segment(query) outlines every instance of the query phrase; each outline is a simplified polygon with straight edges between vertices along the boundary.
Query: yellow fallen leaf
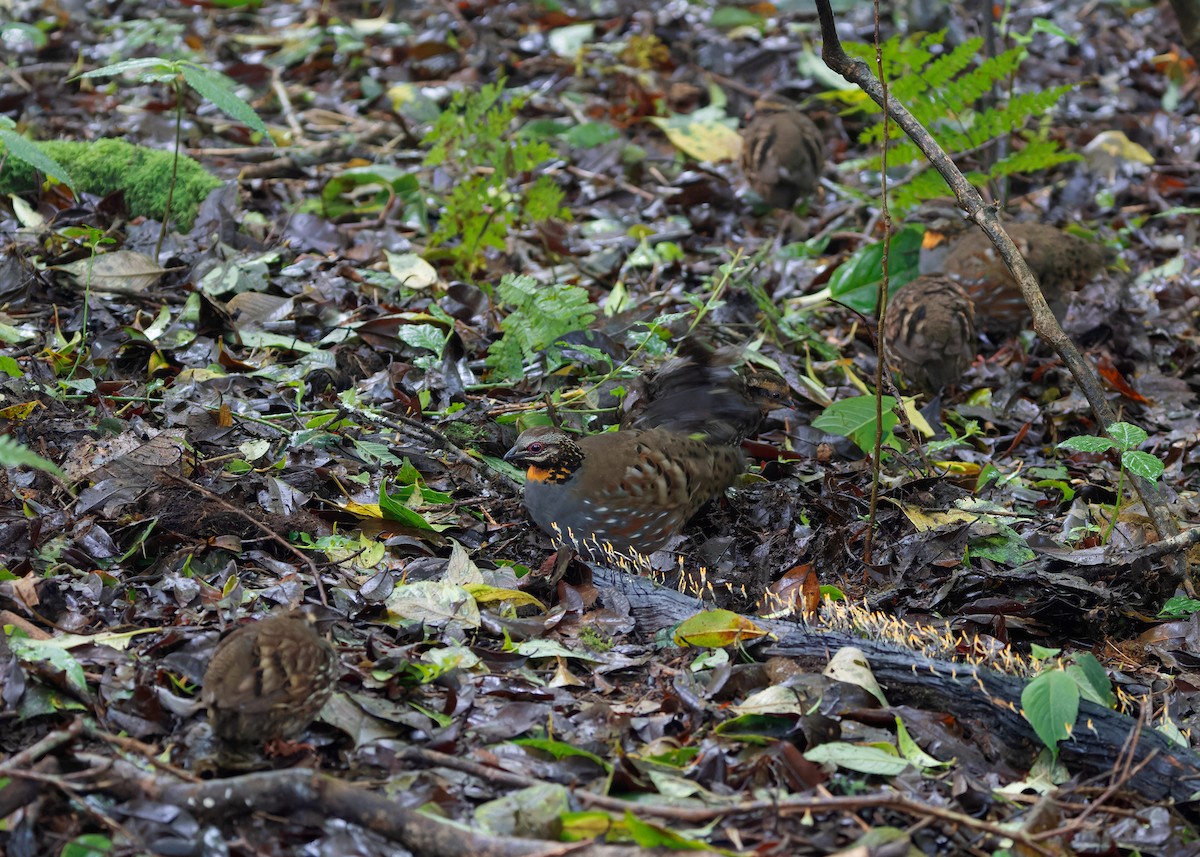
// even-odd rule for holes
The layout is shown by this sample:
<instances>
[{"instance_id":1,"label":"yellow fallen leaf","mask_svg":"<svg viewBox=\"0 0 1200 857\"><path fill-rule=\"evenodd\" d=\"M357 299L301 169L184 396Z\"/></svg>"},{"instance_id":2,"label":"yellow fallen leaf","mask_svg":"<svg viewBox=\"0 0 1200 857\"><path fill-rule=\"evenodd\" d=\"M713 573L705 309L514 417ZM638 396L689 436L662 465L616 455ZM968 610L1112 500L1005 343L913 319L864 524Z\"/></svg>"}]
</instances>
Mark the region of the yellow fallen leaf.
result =
<instances>
[{"instance_id":1,"label":"yellow fallen leaf","mask_svg":"<svg viewBox=\"0 0 1200 857\"><path fill-rule=\"evenodd\" d=\"M765 636L768 632L745 617L728 610L713 610L699 613L684 621L677 628L673 639L680 646L696 646L708 648L721 648Z\"/></svg>"}]
</instances>

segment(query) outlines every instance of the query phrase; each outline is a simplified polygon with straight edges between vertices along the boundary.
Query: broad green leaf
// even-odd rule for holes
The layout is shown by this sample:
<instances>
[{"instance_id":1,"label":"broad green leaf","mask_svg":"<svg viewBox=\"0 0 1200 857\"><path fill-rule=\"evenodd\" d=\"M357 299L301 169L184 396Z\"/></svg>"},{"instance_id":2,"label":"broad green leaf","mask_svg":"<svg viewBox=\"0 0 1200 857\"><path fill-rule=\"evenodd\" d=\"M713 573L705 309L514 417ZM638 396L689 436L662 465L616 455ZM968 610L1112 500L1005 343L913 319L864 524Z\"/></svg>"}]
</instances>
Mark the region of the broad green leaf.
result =
<instances>
[{"instance_id":1,"label":"broad green leaf","mask_svg":"<svg viewBox=\"0 0 1200 857\"><path fill-rule=\"evenodd\" d=\"M1130 450L1122 453L1122 462L1127 470L1150 481L1155 481L1163 474L1165 466L1162 460L1149 453L1138 450Z\"/></svg>"},{"instance_id":2,"label":"broad green leaf","mask_svg":"<svg viewBox=\"0 0 1200 857\"><path fill-rule=\"evenodd\" d=\"M62 672L70 688L78 695L86 699L88 691L84 670L77 660L64 648L49 641L32 640L26 637L10 635L8 641L10 649L22 661L35 661L49 663L53 668Z\"/></svg>"},{"instance_id":3,"label":"broad green leaf","mask_svg":"<svg viewBox=\"0 0 1200 857\"><path fill-rule=\"evenodd\" d=\"M1021 695L1022 714L1056 759L1058 754L1058 743L1069 737L1078 715L1080 696L1080 691L1075 681L1064 670L1052 669L1038 675L1027 684Z\"/></svg>"},{"instance_id":4,"label":"broad green leaf","mask_svg":"<svg viewBox=\"0 0 1200 857\"><path fill-rule=\"evenodd\" d=\"M807 707L794 689L781 685L772 685L750 695L742 702L732 706L732 710L739 715L751 714L760 715L793 715L800 716L806 713Z\"/></svg>"},{"instance_id":5,"label":"broad green leaf","mask_svg":"<svg viewBox=\"0 0 1200 857\"><path fill-rule=\"evenodd\" d=\"M1200 600L1190 598L1182 596L1176 596L1168 599L1159 610L1158 618L1177 618L1189 616L1200 611Z\"/></svg>"},{"instance_id":6,"label":"broad green leaf","mask_svg":"<svg viewBox=\"0 0 1200 857\"><path fill-rule=\"evenodd\" d=\"M599 122L587 122L571 128L564 133L564 139L571 145L578 148L591 149L620 138L621 133L609 123Z\"/></svg>"},{"instance_id":7,"label":"broad green leaf","mask_svg":"<svg viewBox=\"0 0 1200 857\"><path fill-rule=\"evenodd\" d=\"M764 636L767 632L747 618L728 610L719 609L701 612L680 623L674 634L674 641L681 646L696 646L710 648L721 648L726 646L735 645Z\"/></svg>"},{"instance_id":8,"label":"broad green leaf","mask_svg":"<svg viewBox=\"0 0 1200 857\"><path fill-rule=\"evenodd\" d=\"M926 769L940 767L948 767L952 762L942 762L928 754L912 739L900 716L896 715L895 720L897 731L897 742L900 754L913 765L921 769Z\"/></svg>"},{"instance_id":9,"label":"broad green leaf","mask_svg":"<svg viewBox=\"0 0 1200 857\"><path fill-rule=\"evenodd\" d=\"M1123 450L1130 450L1139 446L1148 439L1148 433L1140 427L1126 422L1117 422L1109 426L1107 433L1119 446Z\"/></svg>"},{"instance_id":10,"label":"broad green leaf","mask_svg":"<svg viewBox=\"0 0 1200 857\"><path fill-rule=\"evenodd\" d=\"M822 674L830 678L859 686L870 693L885 707L889 704L871 669L867 657L861 649L851 646L843 646L832 657Z\"/></svg>"},{"instance_id":11,"label":"broad green leaf","mask_svg":"<svg viewBox=\"0 0 1200 857\"><path fill-rule=\"evenodd\" d=\"M714 162L737 159L741 149L741 139L736 129L736 121L712 104L688 114L673 114L668 118L654 117L648 120L659 127L676 147L693 159L702 162Z\"/></svg>"},{"instance_id":12,"label":"broad green leaf","mask_svg":"<svg viewBox=\"0 0 1200 857\"><path fill-rule=\"evenodd\" d=\"M0 435L0 466L11 467L26 466L52 474L61 479L67 478L62 470L52 462L38 455L31 450L8 435Z\"/></svg>"},{"instance_id":13,"label":"broad green leaf","mask_svg":"<svg viewBox=\"0 0 1200 857\"><path fill-rule=\"evenodd\" d=\"M761 30L765 23L761 15L747 9L731 6L721 6L713 10L709 20L709 25L716 29L727 31L740 27L749 27Z\"/></svg>"},{"instance_id":14,"label":"broad green leaf","mask_svg":"<svg viewBox=\"0 0 1200 857\"><path fill-rule=\"evenodd\" d=\"M547 753L557 759L576 757L587 759L593 762L606 771L611 771L611 765L599 756L591 752L573 746L567 743L553 739L535 738L527 738L525 739L514 739L508 742L515 745L539 750Z\"/></svg>"},{"instance_id":15,"label":"broad green leaf","mask_svg":"<svg viewBox=\"0 0 1200 857\"><path fill-rule=\"evenodd\" d=\"M81 834L64 845L60 853L60 857L104 857L113 851L113 844L110 838L105 834Z\"/></svg>"},{"instance_id":16,"label":"broad green leaf","mask_svg":"<svg viewBox=\"0 0 1200 857\"><path fill-rule=\"evenodd\" d=\"M415 290L425 289L437 284L439 279L436 269L417 253L395 253L385 250L389 271L403 287Z\"/></svg>"},{"instance_id":17,"label":"broad green leaf","mask_svg":"<svg viewBox=\"0 0 1200 857\"><path fill-rule=\"evenodd\" d=\"M495 587L487 584L476 584L468 583L463 586L475 599L480 604L496 602L508 602L517 607L526 606L534 606L545 612L546 608L543 604L530 594L523 591Z\"/></svg>"},{"instance_id":18,"label":"broad green leaf","mask_svg":"<svg viewBox=\"0 0 1200 857\"><path fill-rule=\"evenodd\" d=\"M554 53L561 57L573 59L581 52L586 44L595 36L595 25L590 23L583 23L564 26L553 29L547 36L547 44Z\"/></svg>"},{"instance_id":19,"label":"broad green leaf","mask_svg":"<svg viewBox=\"0 0 1200 857\"><path fill-rule=\"evenodd\" d=\"M660 824L649 822L639 818L631 810L626 810L624 818L625 825L635 843L645 849L694 850L709 850L703 842L686 837Z\"/></svg>"},{"instance_id":20,"label":"broad green leaf","mask_svg":"<svg viewBox=\"0 0 1200 857\"><path fill-rule=\"evenodd\" d=\"M403 486L399 491L389 494L387 490L387 481L383 480L380 485L379 500L379 508L386 518L420 530L432 530L436 528L420 514L414 511L406 505L414 495L414 486Z\"/></svg>"},{"instance_id":21,"label":"broad green leaf","mask_svg":"<svg viewBox=\"0 0 1200 857\"><path fill-rule=\"evenodd\" d=\"M16 359L9 355L5 354L0 354L0 373L12 378L19 378L23 377L25 373Z\"/></svg>"},{"instance_id":22,"label":"broad green leaf","mask_svg":"<svg viewBox=\"0 0 1200 857\"><path fill-rule=\"evenodd\" d=\"M462 587L434 581L418 581L397 586L387 598L386 605L389 614L401 620L416 621L433 628L451 626L470 629L479 628L481 620L477 605L473 597Z\"/></svg>"},{"instance_id":23,"label":"broad green leaf","mask_svg":"<svg viewBox=\"0 0 1200 857\"><path fill-rule=\"evenodd\" d=\"M973 536L969 542L970 556L989 559L1007 566L1014 567L1035 558L1035 554L1024 538L1016 530L994 518L986 518L986 526L992 529L990 533ZM975 528L981 529L982 523Z\"/></svg>"},{"instance_id":24,"label":"broad green leaf","mask_svg":"<svg viewBox=\"0 0 1200 857\"><path fill-rule=\"evenodd\" d=\"M39 171L70 187L75 187L75 182L68 170L54 159L44 153L37 145L20 134L6 129L0 129L0 140L8 154L12 157L27 163Z\"/></svg>"},{"instance_id":25,"label":"broad green leaf","mask_svg":"<svg viewBox=\"0 0 1200 857\"><path fill-rule=\"evenodd\" d=\"M5 33L18 33L26 38L34 48L40 49L48 45L48 39L42 31L31 25L20 22L8 21L0 25L0 43L4 43L10 47L15 47L16 39L10 39Z\"/></svg>"},{"instance_id":26,"label":"broad green leaf","mask_svg":"<svg viewBox=\"0 0 1200 857\"><path fill-rule=\"evenodd\" d=\"M600 662L600 658L586 651L575 651L556 641L542 638L523 641L512 649L517 654L531 658L541 658L552 657L573 658L593 662Z\"/></svg>"},{"instance_id":27,"label":"broad green leaf","mask_svg":"<svg viewBox=\"0 0 1200 857\"><path fill-rule=\"evenodd\" d=\"M1095 656L1089 652L1081 652L1071 656L1072 663L1067 667L1066 671L1076 683L1083 697L1107 708L1114 708L1115 700L1108 674Z\"/></svg>"},{"instance_id":28,"label":"broad green leaf","mask_svg":"<svg viewBox=\"0 0 1200 857\"><path fill-rule=\"evenodd\" d=\"M882 259L884 246L882 241L861 247L840 265L830 278L827 288L831 298L865 314L871 315L875 312L882 275ZM918 260L923 230L909 225L892 236L889 252L889 288L894 292L919 275Z\"/></svg>"},{"instance_id":29,"label":"broad green leaf","mask_svg":"<svg viewBox=\"0 0 1200 857\"><path fill-rule=\"evenodd\" d=\"M1061 648L1046 647L1036 643L1030 643L1030 649L1031 657L1036 660L1040 661L1049 659L1057 656L1063 652Z\"/></svg>"},{"instance_id":30,"label":"broad green leaf","mask_svg":"<svg viewBox=\"0 0 1200 857\"><path fill-rule=\"evenodd\" d=\"M868 396L858 396L837 401L828 406L811 424L814 428L851 439L860 449L867 451L873 449L875 429L875 398ZM892 411L897 401L891 396L882 396L885 445L894 448L897 443L892 433L898 419Z\"/></svg>"},{"instance_id":31,"label":"broad green leaf","mask_svg":"<svg viewBox=\"0 0 1200 857\"><path fill-rule=\"evenodd\" d=\"M845 769L865 774L884 776L895 776L903 772L911 766L907 760L893 753L886 752L878 747L838 742L829 742L812 748L804 752L804 758L817 764L833 764Z\"/></svg>"},{"instance_id":32,"label":"broad green leaf","mask_svg":"<svg viewBox=\"0 0 1200 857\"><path fill-rule=\"evenodd\" d=\"M1108 437L1086 436L1077 436L1064 440L1058 444L1058 448L1072 451L1098 453L1118 448L1118 444Z\"/></svg>"},{"instance_id":33,"label":"broad green leaf","mask_svg":"<svg viewBox=\"0 0 1200 857\"><path fill-rule=\"evenodd\" d=\"M570 792L564 785L543 783L510 793L477 806L473 816L476 825L491 835L531 837L542 839L557 838L560 816L570 809Z\"/></svg>"}]
</instances>

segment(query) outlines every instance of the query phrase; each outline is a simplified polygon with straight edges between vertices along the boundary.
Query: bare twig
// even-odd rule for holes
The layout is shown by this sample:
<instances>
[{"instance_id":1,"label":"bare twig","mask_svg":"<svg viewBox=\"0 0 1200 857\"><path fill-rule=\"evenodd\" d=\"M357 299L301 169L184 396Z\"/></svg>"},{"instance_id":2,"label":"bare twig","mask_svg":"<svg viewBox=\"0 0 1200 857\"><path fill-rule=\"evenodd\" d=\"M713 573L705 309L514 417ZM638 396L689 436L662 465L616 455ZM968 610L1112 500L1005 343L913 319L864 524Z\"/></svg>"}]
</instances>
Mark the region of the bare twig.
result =
<instances>
[{"instance_id":1,"label":"bare twig","mask_svg":"<svg viewBox=\"0 0 1200 857\"><path fill-rule=\"evenodd\" d=\"M171 480L199 494L225 511L245 520L262 532L272 541L278 544L301 561L310 571L318 591L321 604L327 607L328 603L319 569L309 556L280 536L265 524L241 509L227 502L219 496L188 479L173 473L164 471L164 475Z\"/></svg>"}]
</instances>

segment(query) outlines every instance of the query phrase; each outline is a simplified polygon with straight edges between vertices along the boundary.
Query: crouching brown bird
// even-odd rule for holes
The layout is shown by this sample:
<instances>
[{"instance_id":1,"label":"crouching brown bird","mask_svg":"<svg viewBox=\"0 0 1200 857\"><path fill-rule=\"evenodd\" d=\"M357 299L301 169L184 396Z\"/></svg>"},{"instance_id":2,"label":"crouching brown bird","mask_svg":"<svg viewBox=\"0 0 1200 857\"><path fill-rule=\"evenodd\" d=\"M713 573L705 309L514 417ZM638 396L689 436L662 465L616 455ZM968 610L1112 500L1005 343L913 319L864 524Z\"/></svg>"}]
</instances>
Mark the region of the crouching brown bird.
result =
<instances>
[{"instance_id":1,"label":"crouching brown bird","mask_svg":"<svg viewBox=\"0 0 1200 857\"><path fill-rule=\"evenodd\" d=\"M214 734L222 741L231 744L261 744L277 740L285 741L297 738L311 723L331 696L340 668L339 658L332 646L314 628L311 618L302 613L292 612L272 616L238 628L223 639L215 650L204 677L202 700L207 707Z\"/></svg>"},{"instance_id":2,"label":"crouching brown bird","mask_svg":"<svg viewBox=\"0 0 1200 857\"><path fill-rule=\"evenodd\" d=\"M927 223L919 263L922 274L943 274L961 283L974 302L978 327L990 333L1009 334L1029 325L1031 319L1028 307L1017 283L987 236L955 208L943 204L926 207L917 217ZM1079 289L1113 260L1113 252L1105 246L1079 237L1047 224L1026 222L1006 223L1004 227L1036 276L1046 299L1057 318L1062 319L1070 293Z\"/></svg>"},{"instance_id":3,"label":"crouching brown bird","mask_svg":"<svg viewBox=\"0 0 1200 857\"><path fill-rule=\"evenodd\" d=\"M644 408L623 422L622 430L577 438L558 428L543 426L524 431L504 459L526 467L525 505L532 519L548 534L591 559L604 559L606 546L622 553L648 554L665 546L705 503L725 493L746 465L738 446L748 426L756 427L762 418L762 407L747 395L745 385L732 370L695 354L684 358L668 372L665 368L648 384L649 398Z\"/></svg>"},{"instance_id":4,"label":"crouching brown bird","mask_svg":"<svg viewBox=\"0 0 1200 857\"><path fill-rule=\"evenodd\" d=\"M742 132L741 168L752 190L770 207L791 210L800 200L810 198L817 189L825 162L825 142L815 123L791 100L781 95L772 93L764 96L755 103L753 116Z\"/></svg>"},{"instance_id":5,"label":"crouching brown bird","mask_svg":"<svg viewBox=\"0 0 1200 857\"><path fill-rule=\"evenodd\" d=\"M930 393L935 393L947 386L958 382L978 351L974 304L962 286L948 277L937 275L923 275L896 290L889 301L882 339L889 365L906 381Z\"/></svg>"}]
</instances>

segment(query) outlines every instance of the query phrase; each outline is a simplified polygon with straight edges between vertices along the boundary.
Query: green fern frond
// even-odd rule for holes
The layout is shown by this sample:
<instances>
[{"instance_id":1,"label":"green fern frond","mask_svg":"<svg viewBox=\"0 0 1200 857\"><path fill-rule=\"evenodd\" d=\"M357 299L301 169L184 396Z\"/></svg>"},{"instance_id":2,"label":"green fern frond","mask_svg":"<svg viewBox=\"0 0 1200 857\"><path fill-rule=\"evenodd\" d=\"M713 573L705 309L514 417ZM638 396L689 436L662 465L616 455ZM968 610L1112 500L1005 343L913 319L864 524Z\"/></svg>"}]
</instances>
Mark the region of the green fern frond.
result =
<instances>
[{"instance_id":1,"label":"green fern frond","mask_svg":"<svg viewBox=\"0 0 1200 857\"><path fill-rule=\"evenodd\" d=\"M543 140L512 133L518 113L527 100L525 94L505 92L503 78L474 92L456 92L423 141L430 146L424 162L426 166L439 167L453 179L449 190L441 197L442 210L429 241L430 246L444 246L459 269L470 272L484 266L484 249L504 250L510 232L553 218L570 219L570 212L562 205L563 193L547 176L531 182L530 175L541 165L555 157L553 149Z\"/></svg>"},{"instance_id":2,"label":"green fern frond","mask_svg":"<svg viewBox=\"0 0 1200 857\"><path fill-rule=\"evenodd\" d=\"M976 151L999 138L1023 133L1034 119L1049 112L1074 85L1069 84L1030 92L1008 94L1000 84L1015 75L1028 52L1022 44L988 59L976 61L983 41L975 38L935 56L945 37L944 32L891 38L884 44L882 65L889 80L890 95L903 103L950 155ZM976 186L1018 172L1031 172L1078 158L1036 132L1027 132L1020 149L999 160L986 174L977 171L967 177ZM939 175L931 171L919 175L892 191L892 199L899 209L909 208L923 200L947 195L949 189ZM929 169L922 154L894 123L889 123L888 171ZM882 120L865 128L858 139L866 146L879 146L885 133ZM847 112L879 111L877 105L848 93L840 98L847 106ZM869 44L846 45L847 52L875 67L875 48ZM1002 90L995 105L984 107L980 99L997 88ZM883 161L878 155L861 164L867 170L879 170Z\"/></svg>"},{"instance_id":3,"label":"green fern frond","mask_svg":"<svg viewBox=\"0 0 1200 857\"><path fill-rule=\"evenodd\" d=\"M486 361L504 380L515 380L523 377L525 364L544 352L551 371L560 363L556 341L566 333L586 328L594 321L597 309L583 288L566 285L542 285L529 276L508 274L503 277L497 289L497 301L512 311L499 323L503 336L491 346Z\"/></svg>"}]
</instances>

